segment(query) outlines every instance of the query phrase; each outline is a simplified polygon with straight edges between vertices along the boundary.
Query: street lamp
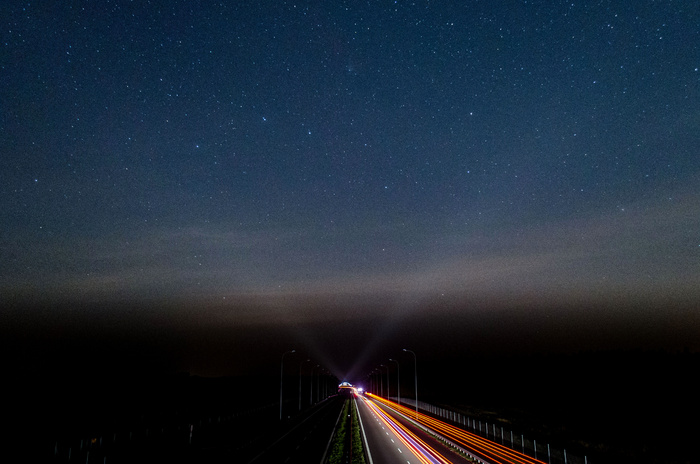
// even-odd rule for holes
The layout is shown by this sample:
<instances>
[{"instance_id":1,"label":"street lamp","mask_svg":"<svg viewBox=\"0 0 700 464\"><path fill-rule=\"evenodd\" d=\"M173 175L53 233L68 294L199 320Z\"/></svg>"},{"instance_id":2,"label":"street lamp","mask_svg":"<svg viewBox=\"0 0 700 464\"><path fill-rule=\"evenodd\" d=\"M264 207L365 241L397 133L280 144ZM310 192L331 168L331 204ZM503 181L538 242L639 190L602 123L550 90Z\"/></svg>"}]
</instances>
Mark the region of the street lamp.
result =
<instances>
[{"instance_id":1,"label":"street lamp","mask_svg":"<svg viewBox=\"0 0 700 464\"><path fill-rule=\"evenodd\" d=\"M315 365L317 366L312 367L310 382L310 405L312 405L314 404L313 399L313 379L314 369L315 369L321 366L319 365Z\"/></svg>"},{"instance_id":2,"label":"street lamp","mask_svg":"<svg viewBox=\"0 0 700 464\"><path fill-rule=\"evenodd\" d=\"M414 357L414 363L415 385L415 404L416 414L418 414L418 406L417 385L417 358L415 352L412 351L407 349L403 349L404 352L408 352L412 354Z\"/></svg>"},{"instance_id":3,"label":"street lamp","mask_svg":"<svg viewBox=\"0 0 700 464\"><path fill-rule=\"evenodd\" d=\"M375 368L372 372L378 374L380 382L379 383L379 396L382 397L383 397L383 378L381 370L380 370L377 368ZM376 387L376 379L375 381L375 389Z\"/></svg>"},{"instance_id":4,"label":"street lamp","mask_svg":"<svg viewBox=\"0 0 700 464\"><path fill-rule=\"evenodd\" d=\"M317 402L321 401L322 396L324 401L327 397L327 378L328 372L326 368L322 367L319 370L317 377ZM320 383L320 377L323 372L324 381Z\"/></svg>"},{"instance_id":5,"label":"street lamp","mask_svg":"<svg viewBox=\"0 0 700 464\"><path fill-rule=\"evenodd\" d=\"M307 359L307 360L300 362L299 373L299 394L298 392L299 401L298 408L300 412L301 410L301 400L302 380L302 367L305 362L307 362L311 361L311 359Z\"/></svg>"},{"instance_id":6,"label":"street lamp","mask_svg":"<svg viewBox=\"0 0 700 464\"><path fill-rule=\"evenodd\" d=\"M390 358L389 361L395 362L397 365L397 401L399 405L400 403L400 366L398 361Z\"/></svg>"},{"instance_id":7,"label":"street lamp","mask_svg":"<svg viewBox=\"0 0 700 464\"><path fill-rule=\"evenodd\" d=\"M389 367L382 364L379 365L382 367L388 368L387 369L387 394L386 398L388 401L390 394L390 390L389 371ZM380 377L382 374L380 370L380 372Z\"/></svg>"},{"instance_id":8,"label":"street lamp","mask_svg":"<svg viewBox=\"0 0 700 464\"><path fill-rule=\"evenodd\" d=\"M285 355L292 353L295 353L295 350L291 350L284 353L283 352L281 363L280 385L280 422L282 419L282 415L283 395L283 363Z\"/></svg>"}]
</instances>

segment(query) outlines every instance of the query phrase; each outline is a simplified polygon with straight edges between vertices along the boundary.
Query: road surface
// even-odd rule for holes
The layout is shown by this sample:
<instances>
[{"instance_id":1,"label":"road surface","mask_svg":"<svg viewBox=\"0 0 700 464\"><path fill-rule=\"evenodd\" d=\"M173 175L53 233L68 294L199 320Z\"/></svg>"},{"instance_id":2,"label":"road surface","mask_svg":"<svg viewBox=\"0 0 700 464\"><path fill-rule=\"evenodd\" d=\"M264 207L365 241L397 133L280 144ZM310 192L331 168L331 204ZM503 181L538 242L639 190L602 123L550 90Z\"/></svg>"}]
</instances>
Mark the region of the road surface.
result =
<instances>
[{"instance_id":1,"label":"road surface","mask_svg":"<svg viewBox=\"0 0 700 464\"><path fill-rule=\"evenodd\" d=\"M384 407L379 406L378 402L363 396L357 396L357 403L372 464L470 464L470 462L448 448L433 437L399 415Z\"/></svg>"},{"instance_id":2,"label":"road surface","mask_svg":"<svg viewBox=\"0 0 700 464\"><path fill-rule=\"evenodd\" d=\"M321 403L310 410L308 414L295 424L290 424L291 428L280 437L274 439L249 460L245 461L249 464L283 463L290 464L299 463L297 464L320 463L332 434L343 404L343 398L334 396Z\"/></svg>"},{"instance_id":3,"label":"road surface","mask_svg":"<svg viewBox=\"0 0 700 464\"><path fill-rule=\"evenodd\" d=\"M428 429L434 434L438 435L460 449L464 453L477 458L484 463L495 464L545 464L544 461L538 460L517 451L469 432L461 428L428 415L420 413L416 414L415 410L397 404L374 395L368 394L365 400L365 404L380 407L383 412L404 424L415 424L411 430L418 431L422 428ZM461 457L453 453L450 457L445 457L451 462L466 462L454 460ZM371 445L369 450L373 451Z\"/></svg>"}]
</instances>

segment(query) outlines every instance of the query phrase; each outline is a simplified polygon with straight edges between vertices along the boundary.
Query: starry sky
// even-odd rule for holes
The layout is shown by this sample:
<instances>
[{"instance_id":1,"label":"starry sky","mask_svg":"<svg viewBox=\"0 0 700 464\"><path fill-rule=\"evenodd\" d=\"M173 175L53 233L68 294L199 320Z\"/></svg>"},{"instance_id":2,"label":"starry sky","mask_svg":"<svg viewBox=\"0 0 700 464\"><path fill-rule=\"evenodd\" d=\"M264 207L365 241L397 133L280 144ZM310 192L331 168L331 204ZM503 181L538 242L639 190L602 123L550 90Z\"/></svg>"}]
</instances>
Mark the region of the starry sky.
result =
<instances>
[{"instance_id":1,"label":"starry sky","mask_svg":"<svg viewBox=\"0 0 700 464\"><path fill-rule=\"evenodd\" d=\"M700 8L695 1L422 1L224 2L186 1L22 2L11 0L1 4L0 105L0 291L11 304L39 303L44 321L78 304L109 320L121 320L127 305L150 305L147 318L160 324L247 327L281 323L299 328L308 346L325 344L310 325L340 323L358 327L381 312L379 340L399 321L426 315L471 325L470 314L525 305L580 320L582 308L625 305L626 321L674 319L674 327L699 328L700 274ZM517 327L527 327L528 317L519 313ZM671 318L671 307L686 308Z\"/></svg>"}]
</instances>

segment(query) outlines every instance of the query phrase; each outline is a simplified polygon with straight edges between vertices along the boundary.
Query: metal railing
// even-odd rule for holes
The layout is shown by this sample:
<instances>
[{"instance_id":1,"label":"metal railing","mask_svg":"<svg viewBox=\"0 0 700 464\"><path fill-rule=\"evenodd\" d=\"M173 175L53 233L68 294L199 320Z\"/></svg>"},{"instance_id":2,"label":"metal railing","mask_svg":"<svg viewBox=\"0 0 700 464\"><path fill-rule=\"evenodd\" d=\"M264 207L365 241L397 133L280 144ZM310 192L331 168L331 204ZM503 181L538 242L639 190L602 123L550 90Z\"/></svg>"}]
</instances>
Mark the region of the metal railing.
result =
<instances>
[{"instance_id":1,"label":"metal railing","mask_svg":"<svg viewBox=\"0 0 700 464\"><path fill-rule=\"evenodd\" d=\"M577 456L569 454L564 447L553 447L541 440L538 444L537 439L525 437L524 433L516 433L492 422L490 423L447 408L440 407L419 400L418 405L419 410L457 425L468 431L479 435L487 439L533 457L549 464L588 464L587 456ZM409 405L415 407L415 399L402 397L402 404ZM389 399L396 402L395 396Z\"/></svg>"}]
</instances>

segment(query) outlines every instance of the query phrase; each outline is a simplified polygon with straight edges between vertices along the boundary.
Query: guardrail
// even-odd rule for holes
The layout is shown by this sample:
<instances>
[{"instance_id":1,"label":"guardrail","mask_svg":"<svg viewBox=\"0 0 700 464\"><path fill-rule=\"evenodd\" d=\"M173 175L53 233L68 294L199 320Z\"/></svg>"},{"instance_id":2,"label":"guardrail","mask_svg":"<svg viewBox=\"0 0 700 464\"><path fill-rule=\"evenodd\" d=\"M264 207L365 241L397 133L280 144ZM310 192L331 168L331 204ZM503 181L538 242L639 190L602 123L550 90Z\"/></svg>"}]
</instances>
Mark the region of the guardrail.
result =
<instances>
[{"instance_id":1,"label":"guardrail","mask_svg":"<svg viewBox=\"0 0 700 464\"><path fill-rule=\"evenodd\" d=\"M549 464L588 464L587 456L577 456L567 453L565 448L552 448L549 443L544 444L541 440L538 444L536 439L527 439L522 432L517 434L500 426L468 416L462 413L421 401L418 401L418 409L452 423L460 426L464 429L505 446L533 457ZM415 407L417 403L412 399L402 397L401 403ZM396 401L396 397L390 397L390 401Z\"/></svg>"}]
</instances>

